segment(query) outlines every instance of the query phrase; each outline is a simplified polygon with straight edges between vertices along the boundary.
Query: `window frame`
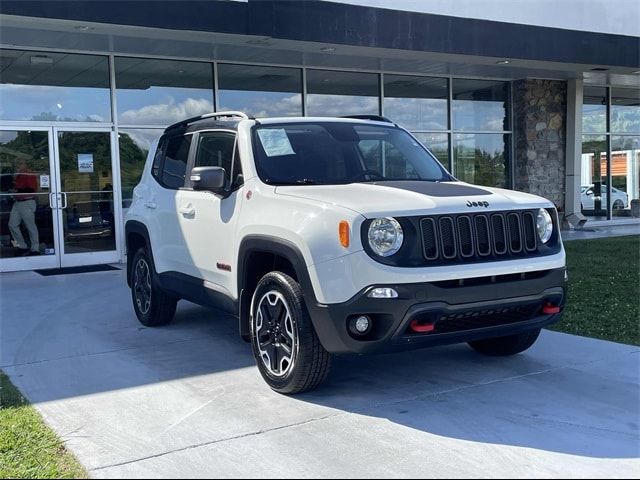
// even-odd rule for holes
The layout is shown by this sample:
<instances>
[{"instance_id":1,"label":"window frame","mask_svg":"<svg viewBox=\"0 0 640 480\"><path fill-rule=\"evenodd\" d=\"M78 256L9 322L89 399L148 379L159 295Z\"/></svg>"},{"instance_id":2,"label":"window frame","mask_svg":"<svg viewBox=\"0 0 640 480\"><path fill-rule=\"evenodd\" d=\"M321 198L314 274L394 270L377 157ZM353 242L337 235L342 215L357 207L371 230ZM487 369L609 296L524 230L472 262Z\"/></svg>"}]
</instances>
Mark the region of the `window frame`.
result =
<instances>
[{"instance_id":1,"label":"window frame","mask_svg":"<svg viewBox=\"0 0 640 480\"><path fill-rule=\"evenodd\" d=\"M158 176L154 175L153 170L153 162L151 166L151 174L158 184L165 189L176 191L184 188L189 180L190 170L189 168L190 160L193 154L194 146L193 136L190 144L185 169L185 179L182 187L178 187L168 186L162 179L166 157L166 149L168 142L175 138L181 137L183 138L189 135L193 135L193 132L184 132L179 134L167 135L163 135L160 139L158 145L158 150L162 149L161 158L159 169ZM154 161L155 163L155 156Z\"/></svg>"},{"instance_id":2,"label":"window frame","mask_svg":"<svg viewBox=\"0 0 640 480\"><path fill-rule=\"evenodd\" d=\"M243 174L239 153L238 144L238 134L237 130L221 128L212 128L210 129L204 129L193 132L194 137L191 148L188 161L184 189L193 190L193 185L190 178L193 168L195 168L195 163L197 156L200 137L201 133L228 133L234 135L234 143L230 171L226 173L226 185L231 193L243 186L245 182L234 184L233 177L237 161L240 168L240 174Z\"/></svg>"}]
</instances>

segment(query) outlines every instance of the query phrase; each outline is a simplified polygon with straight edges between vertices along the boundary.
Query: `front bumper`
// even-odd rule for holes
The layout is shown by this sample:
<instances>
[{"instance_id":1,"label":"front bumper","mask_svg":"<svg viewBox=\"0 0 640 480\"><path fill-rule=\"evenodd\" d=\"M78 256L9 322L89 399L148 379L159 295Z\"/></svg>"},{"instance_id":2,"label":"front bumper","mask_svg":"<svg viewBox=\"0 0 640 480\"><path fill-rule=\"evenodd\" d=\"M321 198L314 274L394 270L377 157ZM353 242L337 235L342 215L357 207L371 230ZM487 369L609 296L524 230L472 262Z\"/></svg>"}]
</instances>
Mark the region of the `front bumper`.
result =
<instances>
[{"instance_id":1,"label":"front bumper","mask_svg":"<svg viewBox=\"0 0 640 480\"><path fill-rule=\"evenodd\" d=\"M566 299L565 267L551 270L468 279L420 283L373 285L364 289L348 301L336 304L321 304L307 297L307 303L316 331L323 346L332 353L382 353L430 346L465 342L514 334L527 330L541 327L560 320ZM372 320L372 329L365 337L358 337L350 333L348 327L349 318L360 315L368 315ZM376 299L367 297L367 292L373 287L392 287L399 293L398 299ZM433 331L426 333L416 333L409 327L413 320L433 324ZM545 305L559 307L561 312L548 314L542 311Z\"/></svg>"}]
</instances>

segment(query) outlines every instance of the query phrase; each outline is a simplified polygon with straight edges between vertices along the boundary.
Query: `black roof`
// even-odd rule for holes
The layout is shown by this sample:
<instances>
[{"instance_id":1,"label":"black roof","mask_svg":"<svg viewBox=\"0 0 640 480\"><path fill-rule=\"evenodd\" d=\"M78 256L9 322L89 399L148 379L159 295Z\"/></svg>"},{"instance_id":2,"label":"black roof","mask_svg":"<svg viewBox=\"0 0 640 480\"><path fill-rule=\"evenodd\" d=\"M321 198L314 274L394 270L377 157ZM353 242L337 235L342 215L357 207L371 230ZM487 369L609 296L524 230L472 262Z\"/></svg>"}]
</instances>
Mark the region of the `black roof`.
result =
<instances>
[{"instance_id":1,"label":"black roof","mask_svg":"<svg viewBox=\"0 0 640 480\"><path fill-rule=\"evenodd\" d=\"M167 127L164 132L165 134L174 133L184 133L202 130L205 129L223 129L236 130L241 119L235 119L205 118L204 119L196 120L188 123L182 122Z\"/></svg>"}]
</instances>

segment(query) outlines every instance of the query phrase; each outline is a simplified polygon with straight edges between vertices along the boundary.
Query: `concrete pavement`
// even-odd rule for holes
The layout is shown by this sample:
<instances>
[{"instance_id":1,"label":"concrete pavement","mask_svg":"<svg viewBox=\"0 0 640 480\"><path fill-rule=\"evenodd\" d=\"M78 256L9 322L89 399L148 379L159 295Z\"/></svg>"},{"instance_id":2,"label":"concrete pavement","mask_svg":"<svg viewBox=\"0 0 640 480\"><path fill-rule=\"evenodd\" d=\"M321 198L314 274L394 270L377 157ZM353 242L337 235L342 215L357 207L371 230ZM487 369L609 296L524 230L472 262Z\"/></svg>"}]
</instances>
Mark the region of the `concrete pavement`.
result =
<instances>
[{"instance_id":1,"label":"concrete pavement","mask_svg":"<svg viewBox=\"0 0 640 480\"><path fill-rule=\"evenodd\" d=\"M454 477L640 477L640 348L549 332L527 353L510 359L480 357L464 345L372 357L347 357L336 360L329 381L321 390L292 398L272 393L261 380L248 346L239 339L232 318L181 301L175 325L158 329L143 328L135 320L123 271L44 277L32 272L2 274L0 281L0 366L37 408L94 477Z\"/></svg>"}]
</instances>

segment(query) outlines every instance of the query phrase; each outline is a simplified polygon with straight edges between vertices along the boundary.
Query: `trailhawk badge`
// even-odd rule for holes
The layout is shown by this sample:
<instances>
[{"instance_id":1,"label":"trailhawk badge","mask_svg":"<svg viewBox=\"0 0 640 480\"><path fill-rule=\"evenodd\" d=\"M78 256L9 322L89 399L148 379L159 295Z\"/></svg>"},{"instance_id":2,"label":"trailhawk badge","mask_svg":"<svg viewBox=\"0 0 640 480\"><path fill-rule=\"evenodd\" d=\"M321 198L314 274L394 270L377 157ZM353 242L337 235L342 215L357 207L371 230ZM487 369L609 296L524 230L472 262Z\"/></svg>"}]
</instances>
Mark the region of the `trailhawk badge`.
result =
<instances>
[{"instance_id":1,"label":"trailhawk badge","mask_svg":"<svg viewBox=\"0 0 640 480\"><path fill-rule=\"evenodd\" d=\"M489 202L485 201L480 202L470 201L469 201L465 204L469 207L483 207L487 208L489 206Z\"/></svg>"}]
</instances>

